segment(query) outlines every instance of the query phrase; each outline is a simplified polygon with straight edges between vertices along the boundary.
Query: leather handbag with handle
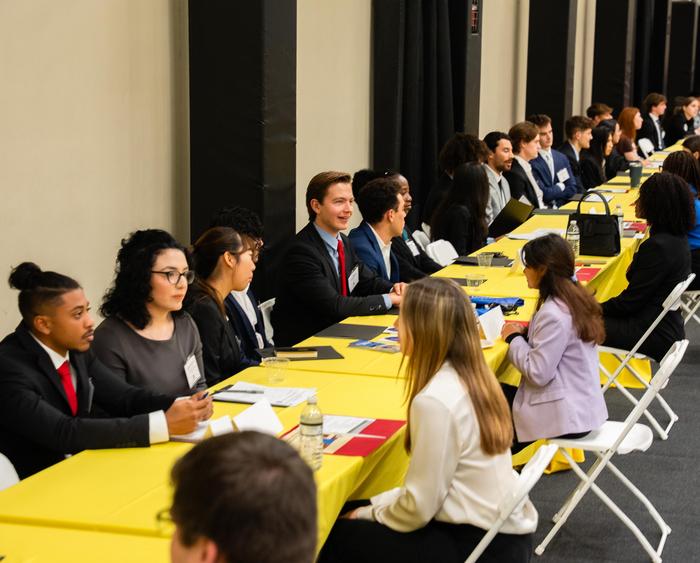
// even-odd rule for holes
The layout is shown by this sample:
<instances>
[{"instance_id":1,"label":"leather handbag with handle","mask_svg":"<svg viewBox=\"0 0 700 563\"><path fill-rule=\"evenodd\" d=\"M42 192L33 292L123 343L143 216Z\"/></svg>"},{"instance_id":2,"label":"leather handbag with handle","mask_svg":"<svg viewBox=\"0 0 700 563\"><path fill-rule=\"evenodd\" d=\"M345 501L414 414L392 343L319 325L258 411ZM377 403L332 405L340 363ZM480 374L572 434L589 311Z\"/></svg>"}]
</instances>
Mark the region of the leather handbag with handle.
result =
<instances>
[{"instance_id":1,"label":"leather handbag with handle","mask_svg":"<svg viewBox=\"0 0 700 563\"><path fill-rule=\"evenodd\" d=\"M594 191L587 191L582 196L578 204L576 212L569 216L569 223L575 219L580 232L580 254L594 256L614 256L620 254L620 234L617 216L610 213L610 209L607 201L601 193ZM596 196L602 200L605 208L605 214L581 213L581 204L590 196Z\"/></svg>"}]
</instances>

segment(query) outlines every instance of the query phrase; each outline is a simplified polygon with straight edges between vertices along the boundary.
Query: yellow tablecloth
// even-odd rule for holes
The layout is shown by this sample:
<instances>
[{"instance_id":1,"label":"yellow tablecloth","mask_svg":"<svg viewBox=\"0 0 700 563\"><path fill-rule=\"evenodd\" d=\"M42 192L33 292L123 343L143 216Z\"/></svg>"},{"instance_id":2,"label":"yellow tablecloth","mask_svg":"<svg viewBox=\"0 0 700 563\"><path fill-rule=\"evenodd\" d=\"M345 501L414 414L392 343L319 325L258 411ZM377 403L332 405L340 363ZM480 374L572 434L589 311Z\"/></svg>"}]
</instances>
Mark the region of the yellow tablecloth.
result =
<instances>
[{"instance_id":1,"label":"yellow tablecloth","mask_svg":"<svg viewBox=\"0 0 700 563\"><path fill-rule=\"evenodd\" d=\"M166 563L170 562L169 539L160 538L49 527L5 524L0 524L0 554L3 563L74 563L96 561L103 563Z\"/></svg>"}]
</instances>

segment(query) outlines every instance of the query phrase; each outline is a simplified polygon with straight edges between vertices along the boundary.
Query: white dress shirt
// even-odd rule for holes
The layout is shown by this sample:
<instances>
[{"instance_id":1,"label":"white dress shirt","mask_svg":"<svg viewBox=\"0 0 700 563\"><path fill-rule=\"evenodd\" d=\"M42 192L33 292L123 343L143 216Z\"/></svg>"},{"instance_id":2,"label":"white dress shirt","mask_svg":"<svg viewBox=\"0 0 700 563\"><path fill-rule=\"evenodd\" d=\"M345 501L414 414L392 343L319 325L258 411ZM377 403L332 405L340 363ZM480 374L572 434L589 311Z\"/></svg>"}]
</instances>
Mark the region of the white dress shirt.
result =
<instances>
[{"instance_id":1,"label":"white dress shirt","mask_svg":"<svg viewBox=\"0 0 700 563\"><path fill-rule=\"evenodd\" d=\"M407 532L419 529L433 519L444 523L468 524L487 530L499 517L499 504L515 488L518 476L512 467L510 450L494 456L487 455L481 450L479 425L471 400L462 381L450 364L446 362L423 389L416 396L410 408L410 424L412 449L410 462L403 486L380 494L371 499L372 505L358 509L356 517L375 520L396 531ZM504 523L501 533L524 534L533 532L537 528L538 513L527 497Z\"/></svg>"},{"instance_id":2,"label":"white dress shirt","mask_svg":"<svg viewBox=\"0 0 700 563\"><path fill-rule=\"evenodd\" d=\"M384 243L382 239L372 226L368 224L370 228L376 239L380 249L385 266L387 274L387 278L391 278L391 261L390 257L391 249L391 239L388 243Z\"/></svg>"},{"instance_id":3,"label":"white dress shirt","mask_svg":"<svg viewBox=\"0 0 700 563\"><path fill-rule=\"evenodd\" d=\"M539 207L542 208L546 207L543 201L543 193L532 173L532 169L530 163L519 155L515 155L515 158L520 164L524 170L533 189L536 195L538 202Z\"/></svg>"},{"instance_id":4,"label":"white dress shirt","mask_svg":"<svg viewBox=\"0 0 700 563\"><path fill-rule=\"evenodd\" d=\"M169 435L166 418L163 411L154 411L149 414L149 440L150 444L165 442L169 441ZM62 356L42 342L30 331L31 335L34 339L48 355L56 370L68 360L72 383L77 395L77 379L75 369L70 362L68 353L64 356ZM70 457L69 453L66 457Z\"/></svg>"},{"instance_id":5,"label":"white dress shirt","mask_svg":"<svg viewBox=\"0 0 700 563\"><path fill-rule=\"evenodd\" d=\"M658 135L659 142L659 146L662 150L665 146L664 141L665 132L662 130L659 117L655 115L650 113L649 115L656 130Z\"/></svg>"}]
</instances>

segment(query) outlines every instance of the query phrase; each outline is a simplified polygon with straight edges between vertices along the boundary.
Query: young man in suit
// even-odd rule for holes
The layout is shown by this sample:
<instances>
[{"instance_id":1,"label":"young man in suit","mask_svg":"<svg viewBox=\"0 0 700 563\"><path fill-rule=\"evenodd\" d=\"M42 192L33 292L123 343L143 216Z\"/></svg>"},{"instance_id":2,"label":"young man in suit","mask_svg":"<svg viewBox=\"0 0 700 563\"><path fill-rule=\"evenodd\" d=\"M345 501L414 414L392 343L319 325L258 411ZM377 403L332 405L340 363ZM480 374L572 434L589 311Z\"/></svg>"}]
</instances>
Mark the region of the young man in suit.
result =
<instances>
[{"instance_id":1,"label":"young man in suit","mask_svg":"<svg viewBox=\"0 0 700 563\"><path fill-rule=\"evenodd\" d=\"M516 124L509 130L508 135L512 141L514 159L510 171L504 173L510 187L511 197L530 204L535 208L544 208L543 193L533 175L530 162L538 157L539 141L539 129L527 120Z\"/></svg>"},{"instance_id":2,"label":"young man in suit","mask_svg":"<svg viewBox=\"0 0 700 563\"><path fill-rule=\"evenodd\" d=\"M511 170L513 160L512 141L506 133L495 131L487 134L484 138L484 142L489 150L489 156L483 165L486 171L489 182L489 202L486 209L487 220L490 224L506 205L511 198L511 193L508 181L503 174Z\"/></svg>"},{"instance_id":3,"label":"young man in suit","mask_svg":"<svg viewBox=\"0 0 700 563\"><path fill-rule=\"evenodd\" d=\"M603 103L596 102L592 104L587 108L586 113L587 117L593 122L591 128L598 126L600 122L605 120L612 119L612 114L613 108Z\"/></svg>"},{"instance_id":4,"label":"young man in suit","mask_svg":"<svg viewBox=\"0 0 700 563\"><path fill-rule=\"evenodd\" d=\"M577 193L583 193L583 183L581 178L580 155L581 150L590 148L590 144L592 136L593 121L587 117L581 116L573 116L565 122L565 132L567 139L558 150L567 157L577 186Z\"/></svg>"},{"instance_id":5,"label":"young man in suit","mask_svg":"<svg viewBox=\"0 0 700 563\"><path fill-rule=\"evenodd\" d=\"M382 314L400 303L404 284L394 284L377 276L357 258L350 240L340 232L347 228L353 212L353 199L350 176L346 173L329 171L317 174L310 182L306 192L306 202L310 223L300 231L287 249L278 274L280 282L275 307L272 314L276 345L285 346L292 345L349 316Z\"/></svg>"},{"instance_id":6,"label":"young man in suit","mask_svg":"<svg viewBox=\"0 0 700 563\"><path fill-rule=\"evenodd\" d=\"M401 195L398 183L390 179L380 178L369 182L360 190L357 202L363 217L362 223L350 232L349 238L353 245L358 258L376 274L386 280L396 284L400 279L400 269L397 256L392 250L393 238L401 235L404 229L405 217L404 201Z\"/></svg>"},{"instance_id":7,"label":"young man in suit","mask_svg":"<svg viewBox=\"0 0 700 563\"><path fill-rule=\"evenodd\" d=\"M174 493L170 516L176 525L171 544L171 563L232 563L312 563L316 557L317 521L316 487L312 471L295 450L283 441L259 432L247 431L210 438L198 444L177 461L172 471Z\"/></svg>"},{"instance_id":8,"label":"young man in suit","mask_svg":"<svg viewBox=\"0 0 700 563\"><path fill-rule=\"evenodd\" d=\"M264 348L271 347L272 343L266 338L265 327L259 303L250 285L247 290L231 292L226 298L224 302L229 321L239 342L241 350L247 361L254 365L259 363L260 357L257 350ZM253 250L253 260L257 263L261 251L264 245L263 236L263 226L257 214L250 210L239 206L235 206L221 210L212 220L209 227L228 227L233 229L241 236L245 246Z\"/></svg>"},{"instance_id":9,"label":"young man in suit","mask_svg":"<svg viewBox=\"0 0 700 563\"><path fill-rule=\"evenodd\" d=\"M544 203L550 206L558 207L568 202L571 197L577 193L577 188L569 162L566 156L552 148L553 140L553 130L550 116L542 114L534 114L527 119L538 127L540 146L538 157L531 161L533 175L542 190Z\"/></svg>"},{"instance_id":10,"label":"young man in suit","mask_svg":"<svg viewBox=\"0 0 700 563\"><path fill-rule=\"evenodd\" d=\"M0 451L9 458L21 479L27 477L84 449L148 446L149 444L167 441L170 435L192 432L200 420L208 419L212 412L211 400L201 392L188 399L180 400L129 385L108 370L90 351L94 326L83 290L75 280L54 272L43 272L33 263L21 263L10 275L10 286L20 290L19 303L22 320L17 329L0 343Z\"/></svg>"},{"instance_id":11,"label":"young man in suit","mask_svg":"<svg viewBox=\"0 0 700 563\"><path fill-rule=\"evenodd\" d=\"M392 239L392 253L398 260L400 281L407 283L424 277L440 270L442 266L431 259L413 237L413 232L406 221L402 234ZM397 182L399 186L399 192L404 202L404 210L407 218L412 208L412 198L408 180L398 172L389 170L381 174L373 170L365 169L357 172L353 175L352 186L354 196L356 200L361 189L371 180L378 178L385 178Z\"/></svg>"},{"instance_id":12,"label":"young man in suit","mask_svg":"<svg viewBox=\"0 0 700 563\"><path fill-rule=\"evenodd\" d=\"M655 152L665 148L664 139L665 133L662 126L661 119L664 115L667 107L667 102L666 97L661 94L655 93L650 93L645 97L642 107L646 109L646 113L643 117L643 125L637 133L637 138L640 139L644 138L648 139L653 143Z\"/></svg>"}]
</instances>

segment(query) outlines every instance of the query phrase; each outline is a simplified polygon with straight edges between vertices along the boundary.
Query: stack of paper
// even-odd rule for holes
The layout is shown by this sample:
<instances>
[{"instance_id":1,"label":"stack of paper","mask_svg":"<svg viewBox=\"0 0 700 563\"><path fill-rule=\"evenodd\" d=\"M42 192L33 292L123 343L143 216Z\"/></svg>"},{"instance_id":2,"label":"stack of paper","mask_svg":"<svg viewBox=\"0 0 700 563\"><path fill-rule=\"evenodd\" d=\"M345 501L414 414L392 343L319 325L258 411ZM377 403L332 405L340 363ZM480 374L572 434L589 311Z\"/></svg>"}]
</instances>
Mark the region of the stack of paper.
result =
<instances>
[{"instance_id":1,"label":"stack of paper","mask_svg":"<svg viewBox=\"0 0 700 563\"><path fill-rule=\"evenodd\" d=\"M316 388L272 387L270 387L247 382L239 381L234 384L214 393L213 398L216 401L253 404L264 399L268 400L272 406L283 407L293 407L305 401L310 397L316 394Z\"/></svg>"}]
</instances>

